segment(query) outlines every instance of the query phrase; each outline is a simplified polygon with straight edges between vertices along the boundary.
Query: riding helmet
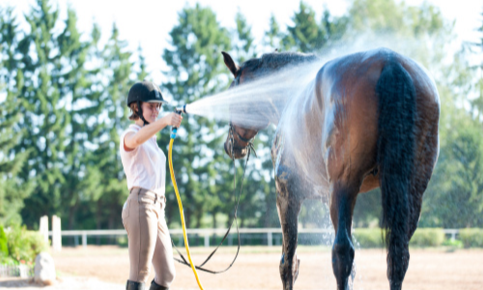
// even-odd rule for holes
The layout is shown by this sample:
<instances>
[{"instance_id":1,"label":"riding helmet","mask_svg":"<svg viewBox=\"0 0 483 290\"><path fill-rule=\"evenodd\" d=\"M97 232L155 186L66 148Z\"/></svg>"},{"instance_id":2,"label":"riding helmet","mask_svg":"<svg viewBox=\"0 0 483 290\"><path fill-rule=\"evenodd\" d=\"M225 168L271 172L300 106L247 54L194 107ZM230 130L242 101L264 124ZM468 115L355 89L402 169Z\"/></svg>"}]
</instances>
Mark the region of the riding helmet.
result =
<instances>
[{"instance_id":1,"label":"riding helmet","mask_svg":"<svg viewBox=\"0 0 483 290\"><path fill-rule=\"evenodd\" d=\"M157 86L151 82L147 81L141 81L143 82L138 82L133 85L130 89L128 95L127 104L128 108L132 102L147 102L168 103L164 99L160 90L158 86Z\"/></svg>"},{"instance_id":2,"label":"riding helmet","mask_svg":"<svg viewBox=\"0 0 483 290\"><path fill-rule=\"evenodd\" d=\"M137 113L144 123L144 125L149 124L149 122L145 120L144 116L142 111L141 102L156 103L168 103L164 99L158 86L157 86L151 82L145 81L135 83L131 88L128 94L127 105L129 108L132 103L137 102L138 111Z\"/></svg>"}]
</instances>

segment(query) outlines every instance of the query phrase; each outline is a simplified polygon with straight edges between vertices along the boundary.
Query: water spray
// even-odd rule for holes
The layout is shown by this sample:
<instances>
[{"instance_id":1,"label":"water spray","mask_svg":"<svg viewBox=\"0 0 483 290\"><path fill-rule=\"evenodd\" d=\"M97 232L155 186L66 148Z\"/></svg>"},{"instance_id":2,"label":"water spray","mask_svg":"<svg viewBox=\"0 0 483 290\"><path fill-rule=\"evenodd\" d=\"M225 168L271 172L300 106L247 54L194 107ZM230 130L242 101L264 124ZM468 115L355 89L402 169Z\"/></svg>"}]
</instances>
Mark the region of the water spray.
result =
<instances>
[{"instance_id":1,"label":"water spray","mask_svg":"<svg viewBox=\"0 0 483 290\"><path fill-rule=\"evenodd\" d=\"M169 158L169 167L172 181L178 203L180 214L181 223L183 231L183 236L185 247L189 261L199 287L202 290L204 290L199 279L196 269L193 263L191 258L187 236L184 216L184 212L182 202L179 193L175 176L173 167L172 158L172 150L175 137L176 138L178 127L173 126L171 132L170 138L168 160ZM175 109L175 112L180 115L183 113L187 114L186 105Z\"/></svg>"}]
</instances>

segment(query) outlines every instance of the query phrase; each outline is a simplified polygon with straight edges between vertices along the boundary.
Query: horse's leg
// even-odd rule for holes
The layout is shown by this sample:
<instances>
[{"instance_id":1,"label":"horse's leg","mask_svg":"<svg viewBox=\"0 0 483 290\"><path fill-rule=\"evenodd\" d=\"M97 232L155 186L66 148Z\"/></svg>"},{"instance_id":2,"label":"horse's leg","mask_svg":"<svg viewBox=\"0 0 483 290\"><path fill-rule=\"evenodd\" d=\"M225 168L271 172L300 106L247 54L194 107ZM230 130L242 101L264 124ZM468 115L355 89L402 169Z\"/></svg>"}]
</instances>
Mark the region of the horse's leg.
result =
<instances>
[{"instance_id":1,"label":"horse's leg","mask_svg":"<svg viewBox=\"0 0 483 290\"><path fill-rule=\"evenodd\" d=\"M298 236L298 216L300 209L301 201L295 200L291 200L282 194L280 192L277 197L277 207L281 224L283 237L283 242L282 255L279 267L280 274L284 290L291 290L297 278L298 274L300 260L296 256L296 252Z\"/></svg>"},{"instance_id":2,"label":"horse's leg","mask_svg":"<svg viewBox=\"0 0 483 290\"><path fill-rule=\"evenodd\" d=\"M280 274L284 290L290 290L292 289L298 274L300 260L297 259L296 252L298 236L298 215L300 211L302 199L300 193L301 189L298 177L289 170L283 166L279 166L276 177L277 195L277 208L282 229L283 241L282 255L279 267Z\"/></svg>"},{"instance_id":3,"label":"horse's leg","mask_svg":"<svg viewBox=\"0 0 483 290\"><path fill-rule=\"evenodd\" d=\"M354 257L354 248L351 239L351 232L352 216L358 191L358 187L345 185L346 184L335 183L331 198L330 214L336 234L332 250L332 265L334 274L336 278L338 290L344 290L348 289L348 278L351 273Z\"/></svg>"}]
</instances>

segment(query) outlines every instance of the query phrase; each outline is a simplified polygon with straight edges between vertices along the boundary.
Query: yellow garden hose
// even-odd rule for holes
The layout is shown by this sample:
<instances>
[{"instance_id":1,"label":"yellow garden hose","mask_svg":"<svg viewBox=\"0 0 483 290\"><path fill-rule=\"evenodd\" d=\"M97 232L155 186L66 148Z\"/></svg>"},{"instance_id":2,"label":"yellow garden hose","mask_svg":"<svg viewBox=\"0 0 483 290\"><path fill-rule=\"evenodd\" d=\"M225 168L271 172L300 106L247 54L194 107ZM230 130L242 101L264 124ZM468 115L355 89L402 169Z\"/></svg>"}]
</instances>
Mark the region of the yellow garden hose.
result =
<instances>
[{"instance_id":1,"label":"yellow garden hose","mask_svg":"<svg viewBox=\"0 0 483 290\"><path fill-rule=\"evenodd\" d=\"M197 281L199 288L203 290L203 288L200 281L195 267L192 261L190 254L189 246L186 231L186 227L184 217L184 212L182 202L179 194L172 163L172 150L174 139L176 136L176 128L173 128L169 145L169 153L168 155L170 172L173 185L176 195L179 207L181 222L183 233L184 242L188 258L192 269Z\"/></svg>"}]
</instances>

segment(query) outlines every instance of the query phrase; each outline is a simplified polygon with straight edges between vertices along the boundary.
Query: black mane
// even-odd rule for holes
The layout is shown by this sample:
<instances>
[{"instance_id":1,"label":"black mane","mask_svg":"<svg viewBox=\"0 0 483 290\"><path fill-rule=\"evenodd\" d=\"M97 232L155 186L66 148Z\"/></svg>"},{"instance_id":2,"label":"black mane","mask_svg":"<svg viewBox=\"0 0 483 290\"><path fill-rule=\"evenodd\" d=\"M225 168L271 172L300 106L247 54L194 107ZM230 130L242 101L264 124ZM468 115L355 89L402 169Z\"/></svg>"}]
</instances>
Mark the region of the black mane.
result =
<instances>
[{"instance_id":1,"label":"black mane","mask_svg":"<svg viewBox=\"0 0 483 290\"><path fill-rule=\"evenodd\" d=\"M251 59L241 64L241 68L244 69L246 68L250 70L270 70L279 69L288 65L294 65L306 62L316 61L319 58L313 54L308 54L293 52L285 52L281 53L276 52L272 53L263 54L261 58L257 58Z\"/></svg>"}]
</instances>

